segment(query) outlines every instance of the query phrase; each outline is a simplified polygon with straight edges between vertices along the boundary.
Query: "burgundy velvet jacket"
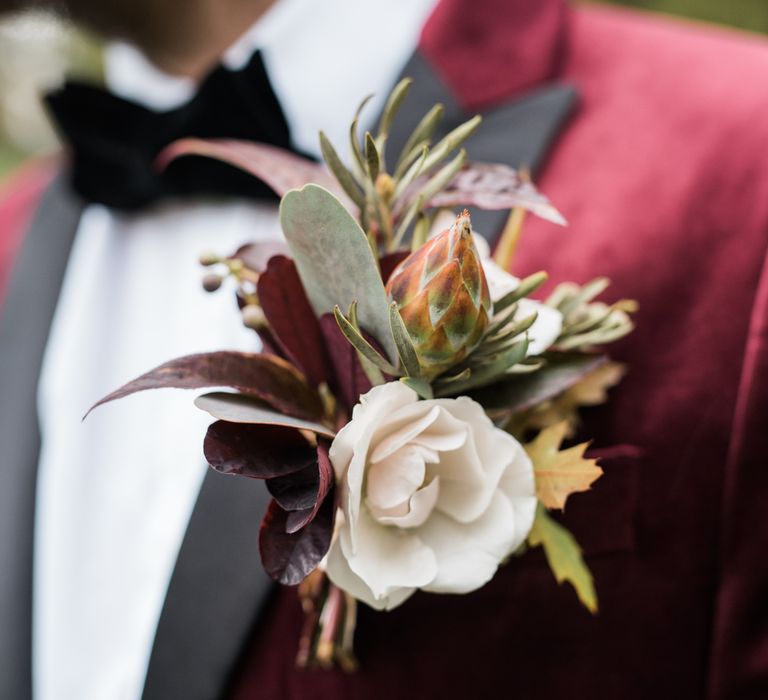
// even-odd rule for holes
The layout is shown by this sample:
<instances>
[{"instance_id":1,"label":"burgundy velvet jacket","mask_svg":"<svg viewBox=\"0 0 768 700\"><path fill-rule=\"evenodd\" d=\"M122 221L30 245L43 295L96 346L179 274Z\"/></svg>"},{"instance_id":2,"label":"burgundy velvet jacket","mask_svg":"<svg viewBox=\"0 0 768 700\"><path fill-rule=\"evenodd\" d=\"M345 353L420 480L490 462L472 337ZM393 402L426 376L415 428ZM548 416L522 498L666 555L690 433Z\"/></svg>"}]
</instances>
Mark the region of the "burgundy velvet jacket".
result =
<instances>
[{"instance_id":1,"label":"burgundy velvet jacket","mask_svg":"<svg viewBox=\"0 0 768 700\"><path fill-rule=\"evenodd\" d=\"M294 589L275 591L223 696L235 698L466 698L504 696L523 698L768 698L768 502L768 43L757 38L594 6L569 8L557 0L443 0L423 30L420 50L462 105L480 110L553 78L577 86L579 105L556 146L537 183L570 221L566 230L530 218L513 270L519 274L548 269L552 284L567 279L583 282L602 274L613 279L608 298L633 297L640 302L636 331L613 350L630 371L607 405L586 411L583 432L599 447L616 447L603 477L590 493L573 497L563 518L582 544L597 584L601 611L593 617L581 607L569 585L557 586L539 550L513 560L481 591L460 597L418 594L390 614L360 610L356 645L362 670L350 676L338 671L296 671L293 663L302 616ZM23 202L35 188L27 182L0 206L0 277L7 272L23 225Z\"/></svg>"}]
</instances>

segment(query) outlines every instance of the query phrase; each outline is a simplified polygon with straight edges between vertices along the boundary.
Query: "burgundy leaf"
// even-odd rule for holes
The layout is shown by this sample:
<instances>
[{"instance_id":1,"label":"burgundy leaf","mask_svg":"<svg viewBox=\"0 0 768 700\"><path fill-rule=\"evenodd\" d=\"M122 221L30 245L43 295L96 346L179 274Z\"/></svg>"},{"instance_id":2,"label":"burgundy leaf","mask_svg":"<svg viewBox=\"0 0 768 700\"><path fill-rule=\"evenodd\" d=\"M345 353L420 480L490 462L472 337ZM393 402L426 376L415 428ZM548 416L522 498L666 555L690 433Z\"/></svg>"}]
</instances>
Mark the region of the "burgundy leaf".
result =
<instances>
[{"instance_id":1,"label":"burgundy leaf","mask_svg":"<svg viewBox=\"0 0 768 700\"><path fill-rule=\"evenodd\" d=\"M334 498L326 498L317 515L305 528L290 534L286 530L289 513L281 508L277 502L273 500L262 523L259 538L259 546L262 562L267 574L280 583L287 585L297 585L320 563L330 547L335 515Z\"/></svg>"},{"instance_id":2,"label":"burgundy leaf","mask_svg":"<svg viewBox=\"0 0 768 700\"><path fill-rule=\"evenodd\" d=\"M330 382L332 369L321 328L307 297L294 263L290 258L283 256L275 256L269 260L266 271L260 276L257 291L260 303L269 323L274 336L286 354L296 366L303 370L311 385L316 386L323 382Z\"/></svg>"},{"instance_id":3,"label":"burgundy leaf","mask_svg":"<svg viewBox=\"0 0 768 700\"><path fill-rule=\"evenodd\" d=\"M332 439L335 435L334 431L324 424L288 415L275 410L265 403L249 396L220 392L213 392L196 398L194 402L197 407L218 419L229 423L246 424L255 424L281 426L297 430L307 430Z\"/></svg>"},{"instance_id":4,"label":"burgundy leaf","mask_svg":"<svg viewBox=\"0 0 768 700\"><path fill-rule=\"evenodd\" d=\"M543 368L529 374L514 375L509 379L469 393L471 397L477 401L491 414L510 414L525 411L542 402L554 398L578 382L587 374L595 370L607 361L607 357L603 355L587 355L575 353L549 353L546 357L547 363Z\"/></svg>"},{"instance_id":5,"label":"burgundy leaf","mask_svg":"<svg viewBox=\"0 0 768 700\"><path fill-rule=\"evenodd\" d=\"M312 512L317 501L319 482L319 473L316 461L316 457L313 453L313 459L310 465L299 471L267 480L266 485L269 492L283 509L289 511L307 511ZM301 525L295 529L300 529Z\"/></svg>"},{"instance_id":6,"label":"burgundy leaf","mask_svg":"<svg viewBox=\"0 0 768 700\"><path fill-rule=\"evenodd\" d=\"M495 210L522 207L546 220L562 225L566 224L565 219L550 202L533 184L521 178L518 171L503 164L469 163L455 175L447 187L433 197L427 206L434 207L475 206L482 209ZM418 180L413 186L414 190L424 184Z\"/></svg>"},{"instance_id":7,"label":"burgundy leaf","mask_svg":"<svg viewBox=\"0 0 768 700\"><path fill-rule=\"evenodd\" d=\"M286 533L291 534L297 532L310 522L315 512L314 506L313 506L300 510L293 510L288 512L286 520Z\"/></svg>"},{"instance_id":8,"label":"burgundy leaf","mask_svg":"<svg viewBox=\"0 0 768 700\"><path fill-rule=\"evenodd\" d=\"M360 395L365 393L371 388L371 384L362 368L356 351L342 333L334 316L330 314L326 314L321 317L320 322L321 329L324 336L334 370L335 382L331 385L336 396L349 411L359 402Z\"/></svg>"},{"instance_id":9,"label":"burgundy leaf","mask_svg":"<svg viewBox=\"0 0 768 700\"><path fill-rule=\"evenodd\" d=\"M305 418L316 418L322 415L323 408L317 393L309 387L296 369L287 362L271 355L223 351L186 356L170 361L133 380L96 403L88 412L101 405L148 389L171 388L195 389L217 387L230 387L266 402L274 408L290 415Z\"/></svg>"},{"instance_id":10,"label":"burgundy leaf","mask_svg":"<svg viewBox=\"0 0 768 700\"><path fill-rule=\"evenodd\" d=\"M186 138L173 142L161 152L156 161L157 168L161 170L166 168L170 162L179 157L187 155L206 156L222 161L239 168L255 176L281 196L290 190L300 188L309 183L315 183L320 185L347 201L346 197L337 182L321 165L283 149L267 144L255 142L221 139Z\"/></svg>"},{"instance_id":11,"label":"burgundy leaf","mask_svg":"<svg viewBox=\"0 0 768 700\"><path fill-rule=\"evenodd\" d=\"M288 244L281 240L267 240L263 241L254 241L240 246L237 250L231 257L242 261L245 267L255 272L260 273L265 270L270 259L277 255L287 255L289 252Z\"/></svg>"},{"instance_id":12,"label":"burgundy leaf","mask_svg":"<svg viewBox=\"0 0 768 700\"><path fill-rule=\"evenodd\" d=\"M381 257L379 261L382 279L385 285L395 268L410 255L410 251L404 250L400 250L388 254Z\"/></svg>"},{"instance_id":13,"label":"burgundy leaf","mask_svg":"<svg viewBox=\"0 0 768 700\"><path fill-rule=\"evenodd\" d=\"M312 506L302 510L296 509L287 516L286 531L291 534L304 527L316 517L325 499L333 500L334 472L329 456L329 443L320 439L317 448L317 474L318 478L314 502Z\"/></svg>"},{"instance_id":14,"label":"burgundy leaf","mask_svg":"<svg viewBox=\"0 0 768 700\"><path fill-rule=\"evenodd\" d=\"M285 475L301 473L307 469L317 475L317 457L316 450L296 429L271 425L258 425L229 423L218 420L209 427L204 442L204 454L211 467L224 474L231 474L263 479L285 478ZM314 506L314 499L311 503L302 507ZM315 483L315 494L318 487Z\"/></svg>"}]
</instances>

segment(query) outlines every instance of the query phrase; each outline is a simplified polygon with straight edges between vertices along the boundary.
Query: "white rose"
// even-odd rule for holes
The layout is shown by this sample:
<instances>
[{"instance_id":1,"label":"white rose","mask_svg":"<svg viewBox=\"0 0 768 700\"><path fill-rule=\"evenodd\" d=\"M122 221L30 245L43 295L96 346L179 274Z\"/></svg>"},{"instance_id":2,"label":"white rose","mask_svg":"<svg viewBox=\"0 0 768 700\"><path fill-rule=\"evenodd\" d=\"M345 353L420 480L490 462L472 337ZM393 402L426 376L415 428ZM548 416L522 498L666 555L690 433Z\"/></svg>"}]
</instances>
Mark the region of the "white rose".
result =
<instances>
[{"instance_id":1,"label":"white rose","mask_svg":"<svg viewBox=\"0 0 768 700\"><path fill-rule=\"evenodd\" d=\"M538 317L528 331L529 339L528 355L533 356L542 354L556 341L562 330L563 318L559 311L538 301L527 299L521 299L518 303L518 309L515 319L520 320L537 312ZM520 279L507 272L493 261L488 243L479 234L474 234L474 240L480 256L484 272L488 283L491 299L495 302L516 289L520 283Z\"/></svg>"},{"instance_id":2,"label":"white rose","mask_svg":"<svg viewBox=\"0 0 768 700\"><path fill-rule=\"evenodd\" d=\"M391 382L369 390L354 409L351 421L338 433L329 452L341 490L336 535L326 561L327 573L334 584L377 609L391 609L401 604L418 589L441 593L467 593L484 585L495 573L499 564L524 541L532 525L536 506L533 466L520 443L504 431L495 427L479 404L469 398L418 400L416 393L400 382Z\"/></svg>"}]
</instances>

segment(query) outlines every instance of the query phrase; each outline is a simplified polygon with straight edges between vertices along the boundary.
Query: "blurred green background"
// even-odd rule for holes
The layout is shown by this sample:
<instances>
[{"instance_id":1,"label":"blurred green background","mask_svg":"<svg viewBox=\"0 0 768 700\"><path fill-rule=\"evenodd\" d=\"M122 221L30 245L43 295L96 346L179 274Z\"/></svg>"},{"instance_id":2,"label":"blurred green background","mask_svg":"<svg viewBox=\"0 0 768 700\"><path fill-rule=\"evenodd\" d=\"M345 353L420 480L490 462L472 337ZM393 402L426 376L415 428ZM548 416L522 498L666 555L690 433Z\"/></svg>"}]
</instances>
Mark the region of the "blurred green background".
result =
<instances>
[{"instance_id":1,"label":"blurred green background","mask_svg":"<svg viewBox=\"0 0 768 700\"><path fill-rule=\"evenodd\" d=\"M37 12L0 19L0 181L27 157L52 151L57 147L56 140L39 105L38 92L60 82L64 73L98 71L98 44L93 39L76 32L51 16ZM601 0L650 11L682 16L768 34L768 0Z\"/></svg>"}]
</instances>

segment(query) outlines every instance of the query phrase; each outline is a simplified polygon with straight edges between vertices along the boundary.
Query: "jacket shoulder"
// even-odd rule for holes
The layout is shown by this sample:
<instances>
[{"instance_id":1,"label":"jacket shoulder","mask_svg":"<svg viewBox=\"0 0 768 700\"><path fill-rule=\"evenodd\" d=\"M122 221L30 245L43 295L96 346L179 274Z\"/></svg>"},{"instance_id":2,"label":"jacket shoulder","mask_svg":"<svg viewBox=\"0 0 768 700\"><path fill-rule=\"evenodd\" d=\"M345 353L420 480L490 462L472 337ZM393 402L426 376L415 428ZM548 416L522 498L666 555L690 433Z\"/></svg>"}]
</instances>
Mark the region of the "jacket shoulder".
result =
<instances>
[{"instance_id":1,"label":"jacket shoulder","mask_svg":"<svg viewBox=\"0 0 768 700\"><path fill-rule=\"evenodd\" d=\"M642 108L664 110L658 114L674 125L694 127L705 134L729 129L736 144L753 134L756 138L768 135L768 121L764 117L768 108L768 92L762 88L768 84L768 39L759 35L688 20L623 9L586 5L573 11L567 72L577 75L586 86L587 100L600 92L611 92L634 96L636 104ZM739 127L745 129L742 134L732 131ZM701 119L695 126L688 120Z\"/></svg>"},{"instance_id":2,"label":"jacket shoulder","mask_svg":"<svg viewBox=\"0 0 768 700\"><path fill-rule=\"evenodd\" d=\"M57 171L57 165L50 160L37 159L28 162L2 181L0 181L0 303L2 301L14 260L22 241L23 235L30 222L40 198Z\"/></svg>"}]
</instances>

